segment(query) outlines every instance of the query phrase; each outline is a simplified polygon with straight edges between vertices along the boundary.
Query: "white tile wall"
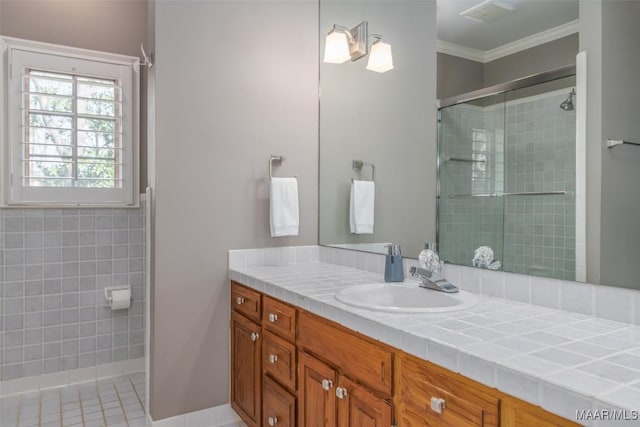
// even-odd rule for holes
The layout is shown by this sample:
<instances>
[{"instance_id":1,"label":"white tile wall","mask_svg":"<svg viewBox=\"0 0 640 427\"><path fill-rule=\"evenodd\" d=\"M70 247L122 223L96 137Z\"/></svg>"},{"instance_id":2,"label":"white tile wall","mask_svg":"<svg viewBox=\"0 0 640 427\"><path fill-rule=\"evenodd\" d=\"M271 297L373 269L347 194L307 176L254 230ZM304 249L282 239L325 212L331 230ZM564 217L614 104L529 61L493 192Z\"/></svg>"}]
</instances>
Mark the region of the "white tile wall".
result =
<instances>
[{"instance_id":1,"label":"white tile wall","mask_svg":"<svg viewBox=\"0 0 640 427\"><path fill-rule=\"evenodd\" d=\"M472 292L577 313L591 315L600 318L640 325L640 291L606 286L597 286L590 284L509 273L491 271L461 266L446 264L443 272L447 279L460 288ZM298 246L290 247L238 250L229 251L229 268L269 265L286 265L309 262L327 262L380 274L384 273L384 255L320 246ZM417 265L417 260L405 258L405 277L409 277L408 271L410 266Z\"/></svg>"}]
</instances>

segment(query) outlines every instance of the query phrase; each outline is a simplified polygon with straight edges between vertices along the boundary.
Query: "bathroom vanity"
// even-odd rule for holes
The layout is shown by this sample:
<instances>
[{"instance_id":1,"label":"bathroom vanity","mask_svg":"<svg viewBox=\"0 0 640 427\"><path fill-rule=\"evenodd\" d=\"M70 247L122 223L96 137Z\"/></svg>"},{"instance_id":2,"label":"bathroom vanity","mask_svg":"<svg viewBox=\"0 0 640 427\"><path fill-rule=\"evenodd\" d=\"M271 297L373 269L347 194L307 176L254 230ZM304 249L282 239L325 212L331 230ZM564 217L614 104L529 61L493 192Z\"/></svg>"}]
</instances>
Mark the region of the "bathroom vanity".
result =
<instances>
[{"instance_id":1,"label":"bathroom vanity","mask_svg":"<svg viewBox=\"0 0 640 427\"><path fill-rule=\"evenodd\" d=\"M230 251L232 368L231 405L249 426L391 426L550 426L599 425L593 418L577 420L578 411L621 410L626 417L637 413L635 398L640 378L633 365L616 364L617 374L611 369L623 354L629 360L640 355L640 327L535 305L480 295L478 305L457 312L410 315L376 312L345 305L334 297L345 288L382 280L380 274L352 267L360 263L369 267L379 261L372 253L350 261L340 257L352 254L341 250L318 258L317 247ZM325 258L344 261L353 266L337 265ZM302 262L290 262L292 250ZM299 254L315 250L315 256Z\"/></svg>"},{"instance_id":2,"label":"bathroom vanity","mask_svg":"<svg viewBox=\"0 0 640 427\"><path fill-rule=\"evenodd\" d=\"M395 423L399 426L566 426L578 425L530 404L344 327L337 323L232 281L231 285L232 331L232 406L249 426L389 426Z\"/></svg>"}]
</instances>

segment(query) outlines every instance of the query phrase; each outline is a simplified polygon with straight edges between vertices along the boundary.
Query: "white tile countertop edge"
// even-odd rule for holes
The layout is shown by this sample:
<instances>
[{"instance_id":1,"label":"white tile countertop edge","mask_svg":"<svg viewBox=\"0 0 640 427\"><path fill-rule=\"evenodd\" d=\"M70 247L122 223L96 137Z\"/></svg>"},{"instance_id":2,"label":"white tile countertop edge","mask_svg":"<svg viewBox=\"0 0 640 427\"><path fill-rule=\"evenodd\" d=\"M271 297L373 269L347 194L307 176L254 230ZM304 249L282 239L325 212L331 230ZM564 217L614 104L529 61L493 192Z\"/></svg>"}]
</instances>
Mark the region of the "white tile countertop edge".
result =
<instances>
[{"instance_id":1,"label":"white tile countertop edge","mask_svg":"<svg viewBox=\"0 0 640 427\"><path fill-rule=\"evenodd\" d=\"M262 266L263 262L247 262L248 254L242 254L244 262L237 262L241 251L230 251L229 278L272 296L334 321L368 336L536 405L571 420L576 420L576 410L599 411L594 418L604 410L625 410L624 417L633 417L640 408L640 328L632 325L536 305L482 295L477 306L465 311L426 315L400 315L357 309L338 302L334 296L339 290L351 285L383 281L380 274L318 261L314 247L284 249L300 264ZM587 419L580 422L590 426L607 426L606 421ZM271 248L273 256L281 257L283 248ZM265 258L267 251L254 256Z\"/></svg>"}]
</instances>

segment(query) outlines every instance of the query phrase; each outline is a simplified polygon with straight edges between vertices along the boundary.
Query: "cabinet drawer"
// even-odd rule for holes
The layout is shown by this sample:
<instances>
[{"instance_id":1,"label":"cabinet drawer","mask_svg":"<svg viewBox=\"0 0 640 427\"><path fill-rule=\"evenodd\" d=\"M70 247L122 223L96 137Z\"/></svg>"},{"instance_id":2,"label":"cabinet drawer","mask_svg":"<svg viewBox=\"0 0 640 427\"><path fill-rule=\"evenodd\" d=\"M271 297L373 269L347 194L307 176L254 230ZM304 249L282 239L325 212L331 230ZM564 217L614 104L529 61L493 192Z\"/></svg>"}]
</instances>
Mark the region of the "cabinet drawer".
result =
<instances>
[{"instance_id":1,"label":"cabinet drawer","mask_svg":"<svg viewBox=\"0 0 640 427\"><path fill-rule=\"evenodd\" d=\"M295 427L295 421L296 401L294 396L293 396L268 377L265 377L263 381L263 409L262 426Z\"/></svg>"},{"instance_id":2,"label":"cabinet drawer","mask_svg":"<svg viewBox=\"0 0 640 427\"><path fill-rule=\"evenodd\" d=\"M427 362L414 360L408 357L401 357L396 361L398 370L397 400L399 404L398 412L406 415L399 417L399 426L410 426L414 424L411 420L423 419L427 426L483 427L498 426L499 399L491 393L489 389L453 373L446 371ZM444 406L440 413L432 409L431 404L432 398L444 400Z\"/></svg>"},{"instance_id":3,"label":"cabinet drawer","mask_svg":"<svg viewBox=\"0 0 640 427\"><path fill-rule=\"evenodd\" d=\"M261 293L243 286L235 282L231 282L231 306L234 311L241 313L250 319L260 324L261 316Z\"/></svg>"},{"instance_id":4,"label":"cabinet drawer","mask_svg":"<svg viewBox=\"0 0 640 427\"><path fill-rule=\"evenodd\" d=\"M292 342L295 342L296 322L296 309L293 307L265 295L264 299L263 322L267 330L271 331Z\"/></svg>"},{"instance_id":5,"label":"cabinet drawer","mask_svg":"<svg viewBox=\"0 0 640 427\"><path fill-rule=\"evenodd\" d=\"M500 427L528 427L532 426L539 427L579 427L579 424L550 413L540 408L515 398L509 397L503 397L501 400L501 418Z\"/></svg>"},{"instance_id":6,"label":"cabinet drawer","mask_svg":"<svg viewBox=\"0 0 640 427\"><path fill-rule=\"evenodd\" d=\"M291 391L295 391L296 387L296 353L295 346L281 338L270 332L265 330L264 334L262 364L264 373L269 375Z\"/></svg>"},{"instance_id":7,"label":"cabinet drawer","mask_svg":"<svg viewBox=\"0 0 640 427\"><path fill-rule=\"evenodd\" d=\"M392 396L392 365L393 357L391 351L356 335L356 333L334 325L325 320L306 312L299 312L298 343L306 349L335 366L347 376L358 381L387 396Z\"/></svg>"}]
</instances>

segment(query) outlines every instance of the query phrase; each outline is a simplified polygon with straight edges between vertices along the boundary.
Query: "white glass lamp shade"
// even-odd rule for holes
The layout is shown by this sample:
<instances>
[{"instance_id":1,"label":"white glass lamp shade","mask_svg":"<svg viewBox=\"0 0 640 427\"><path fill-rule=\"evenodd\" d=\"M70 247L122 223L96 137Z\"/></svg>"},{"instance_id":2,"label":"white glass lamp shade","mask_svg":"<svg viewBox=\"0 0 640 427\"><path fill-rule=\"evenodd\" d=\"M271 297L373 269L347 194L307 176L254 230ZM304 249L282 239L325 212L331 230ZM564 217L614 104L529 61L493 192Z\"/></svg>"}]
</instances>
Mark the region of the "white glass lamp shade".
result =
<instances>
[{"instance_id":1,"label":"white glass lamp shade","mask_svg":"<svg viewBox=\"0 0 640 427\"><path fill-rule=\"evenodd\" d=\"M378 39L371 47L371 48L366 69L380 73L388 71L394 68L392 54L391 45L386 42Z\"/></svg>"},{"instance_id":2,"label":"white glass lamp shade","mask_svg":"<svg viewBox=\"0 0 640 427\"><path fill-rule=\"evenodd\" d=\"M323 63L341 64L351 59L347 34L343 32L332 29L326 37Z\"/></svg>"}]
</instances>

